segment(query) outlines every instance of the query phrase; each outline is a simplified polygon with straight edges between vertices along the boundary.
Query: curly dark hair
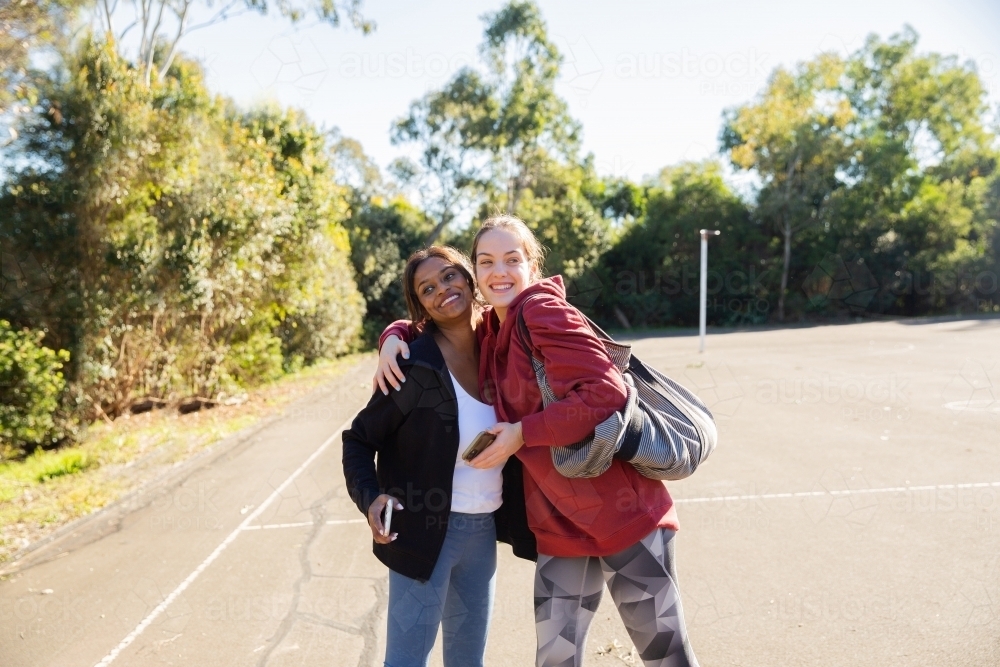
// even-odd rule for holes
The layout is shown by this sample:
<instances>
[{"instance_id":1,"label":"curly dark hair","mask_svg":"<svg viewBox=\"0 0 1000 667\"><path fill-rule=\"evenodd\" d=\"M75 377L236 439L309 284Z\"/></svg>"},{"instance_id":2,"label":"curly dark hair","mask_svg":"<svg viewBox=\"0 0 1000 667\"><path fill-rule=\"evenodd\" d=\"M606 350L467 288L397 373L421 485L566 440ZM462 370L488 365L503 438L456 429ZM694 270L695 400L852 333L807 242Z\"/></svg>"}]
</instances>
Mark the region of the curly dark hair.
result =
<instances>
[{"instance_id":1,"label":"curly dark hair","mask_svg":"<svg viewBox=\"0 0 1000 667\"><path fill-rule=\"evenodd\" d=\"M410 319L415 325L427 322L430 318L417 296L415 286L415 274L417 269L423 261L433 257L438 258L453 265L465 278L475 298L477 293L473 270L470 261L465 254L453 247L435 245L414 252L408 259L403 272L403 289L407 308Z\"/></svg>"}]
</instances>

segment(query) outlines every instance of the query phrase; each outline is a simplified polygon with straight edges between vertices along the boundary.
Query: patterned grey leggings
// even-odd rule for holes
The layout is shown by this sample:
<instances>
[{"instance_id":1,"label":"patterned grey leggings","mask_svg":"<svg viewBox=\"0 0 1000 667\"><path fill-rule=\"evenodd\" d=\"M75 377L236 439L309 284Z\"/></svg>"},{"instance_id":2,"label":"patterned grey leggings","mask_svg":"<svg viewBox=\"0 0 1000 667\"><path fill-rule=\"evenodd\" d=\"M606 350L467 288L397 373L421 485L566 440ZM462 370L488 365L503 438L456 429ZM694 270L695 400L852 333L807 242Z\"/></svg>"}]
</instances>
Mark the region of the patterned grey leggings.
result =
<instances>
[{"instance_id":1,"label":"patterned grey leggings","mask_svg":"<svg viewBox=\"0 0 1000 667\"><path fill-rule=\"evenodd\" d=\"M605 581L626 628L646 667L699 667L687 636L674 566L673 543L674 530L658 528L634 545L612 556L567 558L539 555L535 570L534 589L537 644L536 667L579 667L583 665L587 632L601 600Z\"/></svg>"}]
</instances>

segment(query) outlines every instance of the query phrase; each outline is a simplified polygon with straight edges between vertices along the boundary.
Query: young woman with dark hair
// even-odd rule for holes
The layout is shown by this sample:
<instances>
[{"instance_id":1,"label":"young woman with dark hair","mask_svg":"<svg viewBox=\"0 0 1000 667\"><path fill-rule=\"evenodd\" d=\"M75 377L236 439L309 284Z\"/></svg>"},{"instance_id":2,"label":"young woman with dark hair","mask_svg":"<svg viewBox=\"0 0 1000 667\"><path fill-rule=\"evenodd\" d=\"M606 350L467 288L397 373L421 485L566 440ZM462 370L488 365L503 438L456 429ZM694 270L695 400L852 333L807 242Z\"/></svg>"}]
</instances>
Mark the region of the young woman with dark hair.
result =
<instances>
[{"instance_id":1,"label":"young woman with dark hair","mask_svg":"<svg viewBox=\"0 0 1000 667\"><path fill-rule=\"evenodd\" d=\"M400 369L401 390L390 395L377 391L343 436L343 464L349 493L368 521L373 537L375 555L390 568L386 667L425 666L440 624L442 628L444 663L447 667L482 666L494 595L497 539L511 543L517 556L535 560L535 540L527 526L520 462L484 469L470 466L460 456L480 432L497 424L494 408L480 400L478 381L478 343L474 329L481 316L469 261L454 248L432 247L412 255L403 274L408 312L419 330ZM393 509L389 530L384 530L383 513L390 502Z\"/></svg>"}]
</instances>

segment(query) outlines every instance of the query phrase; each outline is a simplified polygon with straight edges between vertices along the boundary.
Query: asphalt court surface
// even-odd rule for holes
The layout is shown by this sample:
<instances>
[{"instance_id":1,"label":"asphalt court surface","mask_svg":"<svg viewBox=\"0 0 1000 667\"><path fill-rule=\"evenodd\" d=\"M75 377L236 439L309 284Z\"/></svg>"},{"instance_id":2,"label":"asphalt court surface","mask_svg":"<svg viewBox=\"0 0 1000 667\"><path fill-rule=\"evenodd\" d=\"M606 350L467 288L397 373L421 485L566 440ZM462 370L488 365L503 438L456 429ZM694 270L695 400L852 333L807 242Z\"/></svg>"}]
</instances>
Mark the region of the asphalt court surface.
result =
<instances>
[{"instance_id":1,"label":"asphalt court surface","mask_svg":"<svg viewBox=\"0 0 1000 667\"><path fill-rule=\"evenodd\" d=\"M711 335L701 356L694 336L634 337L634 353L697 392L714 409L720 429L720 447L692 478L668 485L679 505L678 566L683 605L694 647L702 665L1000 665L1000 319L973 319L840 325ZM286 415L120 518L99 517L20 563L21 570L0 586L0 666L53 665L382 665L387 589L385 569L371 556L369 531L344 493L338 429L365 402L372 361L366 361L339 382L286 410ZM531 564L517 559L501 544L497 594L487 665L533 665ZM641 665L607 595L589 634L587 665ZM441 665L439 642L431 664Z\"/></svg>"}]
</instances>

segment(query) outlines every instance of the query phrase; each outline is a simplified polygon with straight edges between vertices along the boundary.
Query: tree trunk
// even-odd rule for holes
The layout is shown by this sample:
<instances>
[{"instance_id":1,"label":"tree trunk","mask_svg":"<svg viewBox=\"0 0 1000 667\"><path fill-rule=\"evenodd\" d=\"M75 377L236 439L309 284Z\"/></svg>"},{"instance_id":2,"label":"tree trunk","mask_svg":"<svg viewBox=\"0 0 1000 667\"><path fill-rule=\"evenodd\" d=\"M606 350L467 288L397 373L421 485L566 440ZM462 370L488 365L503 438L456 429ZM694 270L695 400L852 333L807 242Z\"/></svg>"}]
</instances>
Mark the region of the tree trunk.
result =
<instances>
[{"instance_id":1,"label":"tree trunk","mask_svg":"<svg viewBox=\"0 0 1000 667\"><path fill-rule=\"evenodd\" d=\"M445 213L425 240L425 246L430 246L437 240L445 228L452 220L450 213Z\"/></svg>"},{"instance_id":2,"label":"tree trunk","mask_svg":"<svg viewBox=\"0 0 1000 667\"><path fill-rule=\"evenodd\" d=\"M159 72L160 79L165 77L176 55L178 43L184 35L187 15L190 5L190 0L184 0L183 8L178 17L179 24L175 38L171 44L166 58Z\"/></svg>"},{"instance_id":3,"label":"tree trunk","mask_svg":"<svg viewBox=\"0 0 1000 667\"><path fill-rule=\"evenodd\" d=\"M514 215L520 195L521 187L521 179L520 174L516 174L508 179L507 196L507 208L505 212Z\"/></svg>"},{"instance_id":4,"label":"tree trunk","mask_svg":"<svg viewBox=\"0 0 1000 667\"><path fill-rule=\"evenodd\" d=\"M151 30L147 44L147 50L146 54L140 53L140 59L144 59L145 77L145 83L148 88L150 86L155 52L155 43L156 39L162 19L167 0L160 0L160 6L156 21Z\"/></svg>"},{"instance_id":5,"label":"tree trunk","mask_svg":"<svg viewBox=\"0 0 1000 667\"><path fill-rule=\"evenodd\" d=\"M790 268L792 227L786 220L783 225L784 243L783 266L778 304L778 317L779 321L784 322L785 316L785 296L787 288Z\"/></svg>"}]
</instances>

